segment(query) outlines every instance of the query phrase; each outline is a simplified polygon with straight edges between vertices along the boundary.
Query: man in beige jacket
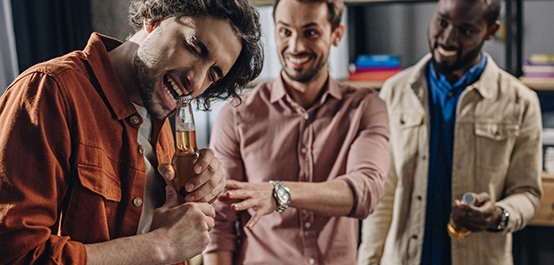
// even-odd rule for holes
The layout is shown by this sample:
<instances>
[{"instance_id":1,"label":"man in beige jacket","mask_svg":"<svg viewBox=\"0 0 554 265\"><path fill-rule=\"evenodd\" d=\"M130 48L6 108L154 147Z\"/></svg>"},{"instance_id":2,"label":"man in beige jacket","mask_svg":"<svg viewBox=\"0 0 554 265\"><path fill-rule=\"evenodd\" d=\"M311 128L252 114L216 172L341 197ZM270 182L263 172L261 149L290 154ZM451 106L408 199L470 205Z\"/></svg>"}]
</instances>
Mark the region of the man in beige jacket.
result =
<instances>
[{"instance_id":1,"label":"man in beige jacket","mask_svg":"<svg viewBox=\"0 0 554 265\"><path fill-rule=\"evenodd\" d=\"M496 65L491 57L481 51L483 43L491 38L499 28L500 0L439 0L429 27L429 43L431 52L418 63L393 77L384 84L380 95L388 105L390 126L392 163L385 185L385 197L374 213L363 222L362 242L358 253L358 264L500 264L512 264L512 232L522 229L533 217L538 209L541 195L540 175L541 171L541 116L539 103L536 94ZM478 200L472 204L463 204L460 200L465 192L472 192Z\"/></svg>"}]
</instances>

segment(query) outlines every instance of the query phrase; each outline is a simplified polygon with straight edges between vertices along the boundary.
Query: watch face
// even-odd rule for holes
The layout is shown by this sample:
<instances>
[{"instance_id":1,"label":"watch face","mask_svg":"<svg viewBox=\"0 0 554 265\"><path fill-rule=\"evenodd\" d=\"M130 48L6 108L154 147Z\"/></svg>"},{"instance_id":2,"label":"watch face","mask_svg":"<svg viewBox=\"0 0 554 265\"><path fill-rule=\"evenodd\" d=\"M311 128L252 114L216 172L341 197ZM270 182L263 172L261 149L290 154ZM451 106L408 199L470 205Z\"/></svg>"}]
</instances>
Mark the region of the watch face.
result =
<instances>
[{"instance_id":1,"label":"watch face","mask_svg":"<svg viewBox=\"0 0 554 265\"><path fill-rule=\"evenodd\" d=\"M278 189L277 192L278 198L282 201L288 201L290 198L290 194L283 189Z\"/></svg>"}]
</instances>

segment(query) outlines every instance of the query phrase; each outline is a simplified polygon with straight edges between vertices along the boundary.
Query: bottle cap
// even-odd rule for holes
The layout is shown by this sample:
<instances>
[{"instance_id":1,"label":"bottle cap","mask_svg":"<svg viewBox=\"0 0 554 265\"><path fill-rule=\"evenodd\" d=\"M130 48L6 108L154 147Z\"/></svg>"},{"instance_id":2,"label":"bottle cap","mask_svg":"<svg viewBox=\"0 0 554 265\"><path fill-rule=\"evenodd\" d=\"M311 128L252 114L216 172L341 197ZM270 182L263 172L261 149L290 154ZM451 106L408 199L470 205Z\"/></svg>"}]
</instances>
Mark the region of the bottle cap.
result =
<instances>
[{"instance_id":1,"label":"bottle cap","mask_svg":"<svg viewBox=\"0 0 554 265\"><path fill-rule=\"evenodd\" d=\"M462 198L461 203L465 205L474 205L477 199L475 193L467 192L465 193L464 193Z\"/></svg>"}]
</instances>

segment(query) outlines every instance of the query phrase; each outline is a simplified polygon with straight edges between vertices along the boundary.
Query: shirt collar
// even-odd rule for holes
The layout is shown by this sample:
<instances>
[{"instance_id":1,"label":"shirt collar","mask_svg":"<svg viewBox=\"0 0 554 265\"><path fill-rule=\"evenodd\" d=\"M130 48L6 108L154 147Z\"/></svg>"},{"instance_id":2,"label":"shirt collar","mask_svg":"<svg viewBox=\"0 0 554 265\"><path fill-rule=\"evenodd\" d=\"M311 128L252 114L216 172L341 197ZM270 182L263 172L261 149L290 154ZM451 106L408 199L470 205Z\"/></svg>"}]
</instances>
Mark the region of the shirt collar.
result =
<instances>
[{"instance_id":1,"label":"shirt collar","mask_svg":"<svg viewBox=\"0 0 554 265\"><path fill-rule=\"evenodd\" d=\"M466 71L460 79L454 84L450 84L445 75L437 73L434 68L430 60L428 68L429 70L429 76L435 83L441 87L447 88L449 90L460 88L464 88L472 84L479 79L484 70L486 66L487 61L487 57L481 53L481 58L479 62Z\"/></svg>"},{"instance_id":2,"label":"shirt collar","mask_svg":"<svg viewBox=\"0 0 554 265\"><path fill-rule=\"evenodd\" d=\"M106 96L106 100L108 101L111 108L118 119L123 119L137 112L132 104L126 91L110 59L108 52L123 44L120 41L110 37L93 32L88 41L87 45L83 51L85 55L89 65L93 72L96 79L91 82L97 81L99 87Z\"/></svg>"},{"instance_id":3,"label":"shirt collar","mask_svg":"<svg viewBox=\"0 0 554 265\"><path fill-rule=\"evenodd\" d=\"M275 79L271 88L271 93L270 102L274 103L288 96L284 83L282 76L278 76L280 77ZM338 82L333 79L329 77L324 88L325 90L324 94L321 97L321 102L324 102L329 95L337 99L341 99L342 95L340 87Z\"/></svg>"}]
</instances>

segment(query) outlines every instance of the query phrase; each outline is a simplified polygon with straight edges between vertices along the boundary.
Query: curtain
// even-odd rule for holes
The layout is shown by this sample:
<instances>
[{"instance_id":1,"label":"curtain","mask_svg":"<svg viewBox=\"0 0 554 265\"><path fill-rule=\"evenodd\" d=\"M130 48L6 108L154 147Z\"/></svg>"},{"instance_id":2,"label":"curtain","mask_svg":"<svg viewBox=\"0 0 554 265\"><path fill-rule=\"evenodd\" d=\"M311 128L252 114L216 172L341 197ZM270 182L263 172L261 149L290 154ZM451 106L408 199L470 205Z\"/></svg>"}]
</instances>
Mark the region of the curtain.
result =
<instances>
[{"instance_id":1,"label":"curtain","mask_svg":"<svg viewBox=\"0 0 554 265\"><path fill-rule=\"evenodd\" d=\"M90 5L89 0L11 0L13 19L18 61L20 72L35 64L64 54L74 50L80 50L84 48L92 31Z\"/></svg>"},{"instance_id":2,"label":"curtain","mask_svg":"<svg viewBox=\"0 0 554 265\"><path fill-rule=\"evenodd\" d=\"M0 96L7 86L11 83L18 73L17 61L15 43L12 19L10 0L2 0L0 4L0 67Z\"/></svg>"}]
</instances>

